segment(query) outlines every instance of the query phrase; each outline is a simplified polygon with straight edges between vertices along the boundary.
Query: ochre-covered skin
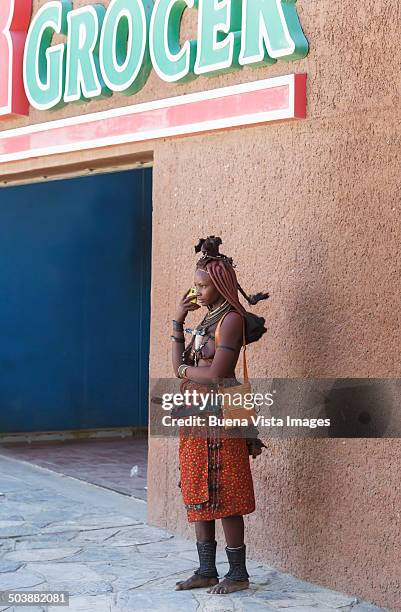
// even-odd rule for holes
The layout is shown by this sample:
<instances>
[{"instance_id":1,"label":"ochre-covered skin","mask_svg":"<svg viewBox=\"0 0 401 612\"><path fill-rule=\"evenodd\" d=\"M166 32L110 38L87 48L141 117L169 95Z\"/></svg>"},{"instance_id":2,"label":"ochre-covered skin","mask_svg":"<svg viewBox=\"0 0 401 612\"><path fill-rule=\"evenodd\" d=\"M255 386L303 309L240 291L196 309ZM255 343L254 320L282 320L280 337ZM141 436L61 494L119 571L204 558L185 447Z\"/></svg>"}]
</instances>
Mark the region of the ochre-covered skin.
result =
<instances>
[{"instance_id":1,"label":"ochre-covered skin","mask_svg":"<svg viewBox=\"0 0 401 612\"><path fill-rule=\"evenodd\" d=\"M196 258L192 248L199 238L211 234L223 236L223 252L233 256L241 285L248 291L270 290L271 298L253 309L267 318L268 333L248 350L250 377L401 377L400 204L399 170L401 153L399 12L397 3L386 0L367 0L363 3L298 0L298 12L311 49L307 59L294 63L279 62L270 68L250 69L214 78L201 78L180 87L161 82L153 73L144 89L133 98L120 95L85 105L70 105L52 114L31 110L31 117L0 125L2 129L154 99L293 72L308 73L308 107L306 120L148 143L6 164L0 169L1 177L64 171L77 165L95 167L110 160L154 159L152 306L150 376L171 378L170 351L171 320L180 295L192 285ZM257 510L246 518L246 542L249 555L299 577L370 600L396 611L400 606L401 492L400 480L401 446L399 439L269 439L260 432L268 447L252 464ZM149 521L194 538L179 492L177 440L151 440L149 459ZM387 421L387 433L399 427L399 402L395 402ZM187 14L182 35L194 34L195 19ZM198 321L195 313L188 317L188 326ZM90 3L76 0L73 7ZM34 1L34 11L44 2Z\"/></svg>"}]
</instances>

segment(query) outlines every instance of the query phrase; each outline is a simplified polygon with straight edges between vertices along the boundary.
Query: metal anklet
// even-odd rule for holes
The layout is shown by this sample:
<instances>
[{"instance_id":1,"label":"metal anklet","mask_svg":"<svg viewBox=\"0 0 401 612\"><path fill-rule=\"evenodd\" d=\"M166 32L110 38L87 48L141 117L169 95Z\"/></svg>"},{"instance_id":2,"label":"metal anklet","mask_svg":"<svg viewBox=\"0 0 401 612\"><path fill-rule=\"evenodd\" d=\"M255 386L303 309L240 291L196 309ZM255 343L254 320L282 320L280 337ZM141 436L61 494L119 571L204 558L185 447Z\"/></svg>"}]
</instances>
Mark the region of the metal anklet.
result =
<instances>
[{"instance_id":1,"label":"metal anklet","mask_svg":"<svg viewBox=\"0 0 401 612\"><path fill-rule=\"evenodd\" d=\"M249 577L246 567L245 558L246 560L246 548L245 544L238 548L230 548L226 546L225 548L230 567L228 573L224 576L234 581L247 581Z\"/></svg>"},{"instance_id":2,"label":"metal anklet","mask_svg":"<svg viewBox=\"0 0 401 612\"><path fill-rule=\"evenodd\" d=\"M198 552L200 565L198 569L193 573L203 576L213 578L218 578L218 574L215 562L216 562L216 552L217 542L200 542L196 542Z\"/></svg>"}]
</instances>

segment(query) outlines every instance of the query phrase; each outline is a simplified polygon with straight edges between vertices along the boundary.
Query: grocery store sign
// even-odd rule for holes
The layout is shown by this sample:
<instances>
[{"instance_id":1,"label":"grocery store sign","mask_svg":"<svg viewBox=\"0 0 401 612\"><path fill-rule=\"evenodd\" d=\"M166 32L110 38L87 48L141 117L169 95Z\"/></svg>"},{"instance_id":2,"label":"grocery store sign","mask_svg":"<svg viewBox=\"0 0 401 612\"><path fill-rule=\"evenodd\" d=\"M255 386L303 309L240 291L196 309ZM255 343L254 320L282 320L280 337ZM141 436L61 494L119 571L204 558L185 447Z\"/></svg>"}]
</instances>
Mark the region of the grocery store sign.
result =
<instances>
[{"instance_id":1,"label":"grocery store sign","mask_svg":"<svg viewBox=\"0 0 401 612\"><path fill-rule=\"evenodd\" d=\"M74 8L72 0L50 0L41 5L32 17L32 0L0 0L0 117L5 118L29 114L29 106L40 111L56 110L66 104L110 97L116 92L131 97L142 89L153 69L161 80L171 83L184 83L202 76L208 77L239 70L245 66L269 66L279 61L295 61L307 56L309 46L301 27L295 0L111 0L106 7L101 3ZM181 23L185 10L196 11L197 35L195 40L182 40Z\"/></svg>"}]
</instances>

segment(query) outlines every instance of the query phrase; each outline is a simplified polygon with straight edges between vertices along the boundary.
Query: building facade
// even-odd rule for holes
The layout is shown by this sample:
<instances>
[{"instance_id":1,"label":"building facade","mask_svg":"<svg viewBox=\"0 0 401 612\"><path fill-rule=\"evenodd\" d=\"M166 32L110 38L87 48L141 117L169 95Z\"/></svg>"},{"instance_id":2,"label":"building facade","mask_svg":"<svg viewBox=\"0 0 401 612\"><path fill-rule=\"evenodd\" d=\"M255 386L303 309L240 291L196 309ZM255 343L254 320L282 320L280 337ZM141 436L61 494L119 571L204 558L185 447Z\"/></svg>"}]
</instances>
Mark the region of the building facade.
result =
<instances>
[{"instance_id":1,"label":"building facade","mask_svg":"<svg viewBox=\"0 0 401 612\"><path fill-rule=\"evenodd\" d=\"M149 377L171 377L170 328L178 299L192 283L195 259L193 247L200 237L222 235L224 251L234 257L242 286L250 292L268 288L271 298L253 310L267 319L267 334L249 350L250 373L253 378L393 378L400 376L400 198L399 175L401 145L398 6L385 0L368 0L362 6L348 0L341 3L300 1L214 3L210 2L137 2L16 0L2 3L0 160L1 208L12 207L11 194L39 183L50 206L59 197L46 192L57 178L62 191L73 178L152 168L152 202L143 192L136 200L152 206ZM399 471L401 448L398 438L276 439L261 435L269 448L253 464L258 510L246 519L249 554L302 578L399 610L401 596L399 569L401 489ZM151 438L149 458L149 521L191 536L179 494L176 440ZM120 280L143 293L146 289L139 252L140 267ZM138 307L135 325L146 319L146 299ZM82 183L84 200L93 197L95 186ZM11 235L21 222L18 215L6 221ZM93 425L94 413L74 423L74 427ZM99 235L111 238L107 213ZM149 217L139 220L129 217L127 221L149 229ZM32 191L29 214L34 215L36 196ZM111 191L110 206L117 206Z\"/></svg>"}]
</instances>

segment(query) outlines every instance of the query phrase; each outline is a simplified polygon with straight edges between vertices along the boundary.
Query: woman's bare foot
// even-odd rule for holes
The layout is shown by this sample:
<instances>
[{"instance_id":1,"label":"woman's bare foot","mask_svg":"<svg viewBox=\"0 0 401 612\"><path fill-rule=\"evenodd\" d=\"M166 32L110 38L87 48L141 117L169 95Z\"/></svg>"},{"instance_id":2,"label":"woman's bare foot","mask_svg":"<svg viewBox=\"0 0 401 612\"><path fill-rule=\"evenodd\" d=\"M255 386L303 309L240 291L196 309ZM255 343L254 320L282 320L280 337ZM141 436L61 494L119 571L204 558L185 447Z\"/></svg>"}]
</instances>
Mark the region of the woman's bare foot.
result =
<instances>
[{"instance_id":1,"label":"woman's bare foot","mask_svg":"<svg viewBox=\"0 0 401 612\"><path fill-rule=\"evenodd\" d=\"M249 588L249 580L243 581L235 581L228 578L225 578L218 584L207 590L207 592L213 594L226 594L245 589Z\"/></svg>"},{"instance_id":2,"label":"woman's bare foot","mask_svg":"<svg viewBox=\"0 0 401 612\"><path fill-rule=\"evenodd\" d=\"M195 574L191 576L191 577L184 581L180 581L176 583L176 590L187 590L197 588L213 587L214 585L218 585L219 581L218 578L207 577L201 575Z\"/></svg>"}]
</instances>

